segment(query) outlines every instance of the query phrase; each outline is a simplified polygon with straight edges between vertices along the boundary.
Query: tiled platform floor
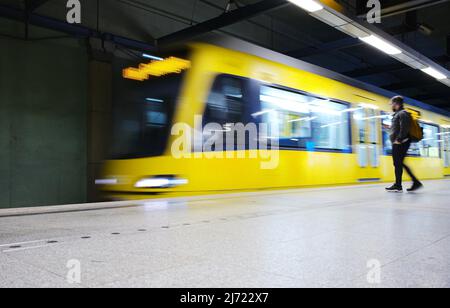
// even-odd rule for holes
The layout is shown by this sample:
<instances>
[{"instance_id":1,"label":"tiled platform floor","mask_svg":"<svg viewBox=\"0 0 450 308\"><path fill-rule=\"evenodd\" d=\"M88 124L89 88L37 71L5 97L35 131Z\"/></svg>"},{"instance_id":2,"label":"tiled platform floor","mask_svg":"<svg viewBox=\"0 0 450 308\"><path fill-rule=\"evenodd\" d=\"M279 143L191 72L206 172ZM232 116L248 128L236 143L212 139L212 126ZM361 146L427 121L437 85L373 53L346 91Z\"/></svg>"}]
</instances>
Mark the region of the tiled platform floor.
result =
<instances>
[{"instance_id":1,"label":"tiled platform floor","mask_svg":"<svg viewBox=\"0 0 450 308\"><path fill-rule=\"evenodd\" d=\"M153 201L133 207L76 212L0 218L0 287L292 287L450 287L450 181L426 181L426 189L416 194L388 194L378 185L236 194L171 201ZM68 284L68 260L79 260L81 267L81 284ZM380 265L380 283L369 283L367 277L377 277L371 262Z\"/></svg>"}]
</instances>

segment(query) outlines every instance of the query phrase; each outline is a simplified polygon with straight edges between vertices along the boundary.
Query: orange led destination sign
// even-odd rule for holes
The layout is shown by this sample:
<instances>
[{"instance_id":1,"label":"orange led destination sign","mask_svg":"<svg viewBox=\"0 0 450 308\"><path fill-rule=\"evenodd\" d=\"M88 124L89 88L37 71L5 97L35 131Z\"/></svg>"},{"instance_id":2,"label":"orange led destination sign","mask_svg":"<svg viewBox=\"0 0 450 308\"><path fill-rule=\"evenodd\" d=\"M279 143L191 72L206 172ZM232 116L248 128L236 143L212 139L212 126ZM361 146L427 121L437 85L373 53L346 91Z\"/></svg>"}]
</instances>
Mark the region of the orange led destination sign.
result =
<instances>
[{"instance_id":1,"label":"orange led destination sign","mask_svg":"<svg viewBox=\"0 0 450 308\"><path fill-rule=\"evenodd\" d=\"M185 70L189 69L191 66L191 62L187 60L182 59L175 57L171 57L161 60L154 60L147 64L140 64L138 68L129 67L123 70L123 78L141 81L148 80L149 77L152 76L158 77L170 74L176 73L178 74Z\"/></svg>"}]
</instances>

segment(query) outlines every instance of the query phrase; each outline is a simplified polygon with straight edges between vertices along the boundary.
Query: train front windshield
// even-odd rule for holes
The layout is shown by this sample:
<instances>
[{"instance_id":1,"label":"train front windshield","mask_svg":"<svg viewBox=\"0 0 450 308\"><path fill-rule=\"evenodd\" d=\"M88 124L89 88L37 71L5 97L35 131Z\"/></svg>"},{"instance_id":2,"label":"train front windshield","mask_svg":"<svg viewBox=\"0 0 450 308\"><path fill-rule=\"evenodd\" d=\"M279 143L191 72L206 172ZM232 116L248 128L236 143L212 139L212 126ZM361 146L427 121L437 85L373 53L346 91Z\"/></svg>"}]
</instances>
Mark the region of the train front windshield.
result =
<instances>
[{"instance_id":1,"label":"train front windshield","mask_svg":"<svg viewBox=\"0 0 450 308\"><path fill-rule=\"evenodd\" d=\"M122 79L117 81L114 86L126 88L126 91L116 91L119 93L128 93L124 96L114 97L113 120L113 130L111 155L113 159L120 159L139 158L155 156L159 156L163 154L167 145L175 109L183 77L183 74L173 74L161 77L154 77L142 82Z\"/></svg>"}]
</instances>

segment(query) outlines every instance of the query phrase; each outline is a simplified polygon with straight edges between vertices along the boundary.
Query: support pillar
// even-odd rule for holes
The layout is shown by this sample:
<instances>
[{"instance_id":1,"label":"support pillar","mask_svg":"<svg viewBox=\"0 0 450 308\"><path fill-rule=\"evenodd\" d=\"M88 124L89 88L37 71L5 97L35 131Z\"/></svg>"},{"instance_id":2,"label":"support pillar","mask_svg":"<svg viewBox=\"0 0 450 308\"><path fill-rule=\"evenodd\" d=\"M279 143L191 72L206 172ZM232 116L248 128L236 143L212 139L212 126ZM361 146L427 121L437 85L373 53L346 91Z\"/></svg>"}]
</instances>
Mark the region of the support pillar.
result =
<instances>
[{"instance_id":1,"label":"support pillar","mask_svg":"<svg viewBox=\"0 0 450 308\"><path fill-rule=\"evenodd\" d=\"M88 173L87 190L88 202L102 201L102 198L95 186L95 180L101 176L101 169L104 161L108 156L108 152L110 133L112 110L112 65L110 61L100 60L92 56L89 62L89 90L87 126L88 126L87 146L88 166Z\"/></svg>"}]
</instances>

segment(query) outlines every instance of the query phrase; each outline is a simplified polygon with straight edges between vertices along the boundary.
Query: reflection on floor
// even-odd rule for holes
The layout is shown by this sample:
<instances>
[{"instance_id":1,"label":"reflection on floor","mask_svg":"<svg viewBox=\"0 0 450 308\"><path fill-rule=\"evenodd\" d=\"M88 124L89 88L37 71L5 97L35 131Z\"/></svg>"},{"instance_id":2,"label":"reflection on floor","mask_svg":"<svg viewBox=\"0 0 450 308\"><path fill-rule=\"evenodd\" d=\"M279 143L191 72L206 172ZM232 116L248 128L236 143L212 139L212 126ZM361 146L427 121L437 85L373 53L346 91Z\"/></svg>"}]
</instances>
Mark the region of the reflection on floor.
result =
<instances>
[{"instance_id":1,"label":"reflection on floor","mask_svg":"<svg viewBox=\"0 0 450 308\"><path fill-rule=\"evenodd\" d=\"M416 194L388 194L378 185L227 195L209 198L150 202L134 207L78 212L0 218L0 287L329 287L450 287L450 181L426 181L426 189ZM81 284L69 284L67 277L74 280L80 264Z\"/></svg>"}]
</instances>

